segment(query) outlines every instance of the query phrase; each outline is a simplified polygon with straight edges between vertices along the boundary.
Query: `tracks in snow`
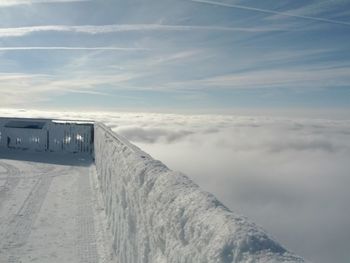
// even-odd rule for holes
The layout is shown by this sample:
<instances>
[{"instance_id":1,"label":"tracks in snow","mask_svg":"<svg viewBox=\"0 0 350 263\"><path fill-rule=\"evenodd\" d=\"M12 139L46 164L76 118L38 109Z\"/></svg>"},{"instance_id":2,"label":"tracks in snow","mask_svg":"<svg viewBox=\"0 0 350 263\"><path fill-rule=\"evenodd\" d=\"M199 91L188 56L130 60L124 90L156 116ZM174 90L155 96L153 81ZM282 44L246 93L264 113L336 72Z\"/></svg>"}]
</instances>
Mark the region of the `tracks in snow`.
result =
<instances>
[{"instance_id":1,"label":"tracks in snow","mask_svg":"<svg viewBox=\"0 0 350 263\"><path fill-rule=\"evenodd\" d=\"M10 197L13 191L18 184L20 180L20 172L18 168L7 163L0 161L0 166L4 168L6 170L5 173L7 176L4 184L0 189L0 210L1 208L2 202L3 202L8 198Z\"/></svg>"},{"instance_id":2,"label":"tracks in snow","mask_svg":"<svg viewBox=\"0 0 350 263\"><path fill-rule=\"evenodd\" d=\"M19 263L32 262L33 257L35 262L51 262L50 255L45 253L45 247L57 242L67 249L67 255L71 255L71 263L99 263L110 262L111 256L105 248L111 245L101 238L101 229L106 226L99 218L97 208L96 193L93 189L94 180L91 181L91 168L83 167L61 166L33 163L26 163L30 170L21 174L18 168L4 161L0 160L1 171L0 176L4 182L0 188L0 212L3 216L0 221L0 262ZM51 235L47 246L44 241L40 247L36 241L38 237L50 235L40 231L42 218L47 218L49 226L53 229L58 226L54 223L50 224L50 216L59 215L66 214L73 220L70 225L63 223L64 217L60 226L67 226L69 230L61 229L72 237L65 240L55 240L55 236ZM62 191L66 191L67 188L72 194L69 199L62 198ZM61 242L73 242L69 246ZM51 231L47 233L53 233L60 230Z\"/></svg>"},{"instance_id":3,"label":"tracks in snow","mask_svg":"<svg viewBox=\"0 0 350 263\"><path fill-rule=\"evenodd\" d=\"M92 208L92 193L88 174L80 174L78 180L77 203L77 212L76 223L78 244L77 247L77 253L81 263L99 263L99 257L97 251L95 229L94 214Z\"/></svg>"},{"instance_id":4,"label":"tracks in snow","mask_svg":"<svg viewBox=\"0 0 350 263\"><path fill-rule=\"evenodd\" d=\"M13 215L9 222L6 222L7 226L7 230L4 236L0 242L2 250L6 250L9 255L8 262L20 262L18 257L18 253L17 249L23 246L27 241L32 229L32 227L44 201L47 193L51 184L53 177L46 175L42 175L38 181L37 181L26 199L21 207L15 215Z\"/></svg>"}]
</instances>

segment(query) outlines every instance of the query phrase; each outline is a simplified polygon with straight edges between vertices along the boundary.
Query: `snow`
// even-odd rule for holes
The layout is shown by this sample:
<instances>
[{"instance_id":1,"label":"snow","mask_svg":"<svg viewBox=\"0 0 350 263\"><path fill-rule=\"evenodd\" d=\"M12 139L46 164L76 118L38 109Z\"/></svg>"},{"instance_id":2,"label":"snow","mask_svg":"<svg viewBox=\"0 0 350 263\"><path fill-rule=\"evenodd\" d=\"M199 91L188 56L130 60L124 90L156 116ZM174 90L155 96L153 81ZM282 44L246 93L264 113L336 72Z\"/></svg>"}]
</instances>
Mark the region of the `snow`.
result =
<instances>
[{"instance_id":1,"label":"snow","mask_svg":"<svg viewBox=\"0 0 350 263\"><path fill-rule=\"evenodd\" d=\"M9 150L1 153L0 162L1 172L5 169L6 173L0 175L5 187L0 187L0 262L27 262L50 263L69 262L74 263L83 262L88 263L111 262L112 256L111 242L108 235L104 212L99 201L99 195L95 167L87 155L60 154L54 153L47 154ZM12 160L17 156L19 160Z\"/></svg>"},{"instance_id":2,"label":"snow","mask_svg":"<svg viewBox=\"0 0 350 263\"><path fill-rule=\"evenodd\" d=\"M115 134L108 128L100 123L95 123L94 142L96 168L105 205L108 223L112 235L114 252L119 261L124 263L147 262L240 262L244 263L291 262L305 262L303 259L287 251L272 238L260 227L251 222L246 218L231 212L225 207L212 195L202 190L188 178L180 173L169 170L166 166L131 144L122 137Z\"/></svg>"}]
</instances>

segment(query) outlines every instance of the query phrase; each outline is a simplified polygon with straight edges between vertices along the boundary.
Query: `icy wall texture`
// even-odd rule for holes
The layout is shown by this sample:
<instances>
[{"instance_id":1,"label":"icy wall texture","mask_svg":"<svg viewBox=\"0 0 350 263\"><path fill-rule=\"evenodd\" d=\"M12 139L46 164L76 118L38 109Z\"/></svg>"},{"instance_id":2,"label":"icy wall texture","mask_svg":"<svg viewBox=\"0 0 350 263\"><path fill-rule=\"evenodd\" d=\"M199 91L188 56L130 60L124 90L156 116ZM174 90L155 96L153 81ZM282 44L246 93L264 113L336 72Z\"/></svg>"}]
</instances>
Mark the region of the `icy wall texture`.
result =
<instances>
[{"instance_id":1,"label":"icy wall texture","mask_svg":"<svg viewBox=\"0 0 350 263\"><path fill-rule=\"evenodd\" d=\"M97 170L104 198L110 229L113 235L113 246L118 262L128 263L187 262L244 262L248 263L279 262L304 262L304 260L288 252L257 226L242 216L238 216L228 210L212 195L203 191L184 175L172 171L160 162L153 159L148 155L121 137L116 135L102 124L95 124L95 157Z\"/></svg>"}]
</instances>

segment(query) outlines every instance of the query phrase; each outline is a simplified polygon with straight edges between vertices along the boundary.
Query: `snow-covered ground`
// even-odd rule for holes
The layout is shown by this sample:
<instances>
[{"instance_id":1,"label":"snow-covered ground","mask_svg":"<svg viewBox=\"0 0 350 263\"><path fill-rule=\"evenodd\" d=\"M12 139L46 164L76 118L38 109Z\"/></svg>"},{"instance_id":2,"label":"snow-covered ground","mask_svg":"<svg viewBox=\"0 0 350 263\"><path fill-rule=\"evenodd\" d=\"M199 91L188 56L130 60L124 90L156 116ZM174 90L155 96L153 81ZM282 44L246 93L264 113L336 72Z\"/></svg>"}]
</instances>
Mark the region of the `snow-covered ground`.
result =
<instances>
[{"instance_id":1,"label":"snow-covered ground","mask_svg":"<svg viewBox=\"0 0 350 263\"><path fill-rule=\"evenodd\" d=\"M105 215L102 205L99 201L99 194L95 168L89 157L85 156L76 157L72 155L67 156L52 154L51 155L34 153L26 154L17 151L15 152L0 152L0 263L36 262L40 263L69 262L75 263L82 262L92 263L103 262L111 262L111 244L106 225Z\"/></svg>"}]
</instances>

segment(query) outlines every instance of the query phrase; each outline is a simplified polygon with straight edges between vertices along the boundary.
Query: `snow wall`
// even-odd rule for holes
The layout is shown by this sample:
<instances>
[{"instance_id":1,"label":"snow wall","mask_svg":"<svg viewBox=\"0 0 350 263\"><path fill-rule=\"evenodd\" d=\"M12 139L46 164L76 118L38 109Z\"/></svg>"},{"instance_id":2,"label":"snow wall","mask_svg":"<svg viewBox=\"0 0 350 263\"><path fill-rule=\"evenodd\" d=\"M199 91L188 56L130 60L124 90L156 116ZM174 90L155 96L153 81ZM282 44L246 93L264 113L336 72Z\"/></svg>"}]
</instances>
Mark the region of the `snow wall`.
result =
<instances>
[{"instance_id":1,"label":"snow wall","mask_svg":"<svg viewBox=\"0 0 350 263\"><path fill-rule=\"evenodd\" d=\"M304 262L303 259L288 252L270 237L259 227L252 223L244 217L234 214L224 206L212 195L202 190L187 177L179 173L171 171L163 164L142 151L122 137L115 134L108 128L99 122L94 125L95 160L98 176L103 194L109 226L113 237L113 246L118 262L128 263L187 262L244 262L248 263L277 262Z\"/></svg>"}]
</instances>

